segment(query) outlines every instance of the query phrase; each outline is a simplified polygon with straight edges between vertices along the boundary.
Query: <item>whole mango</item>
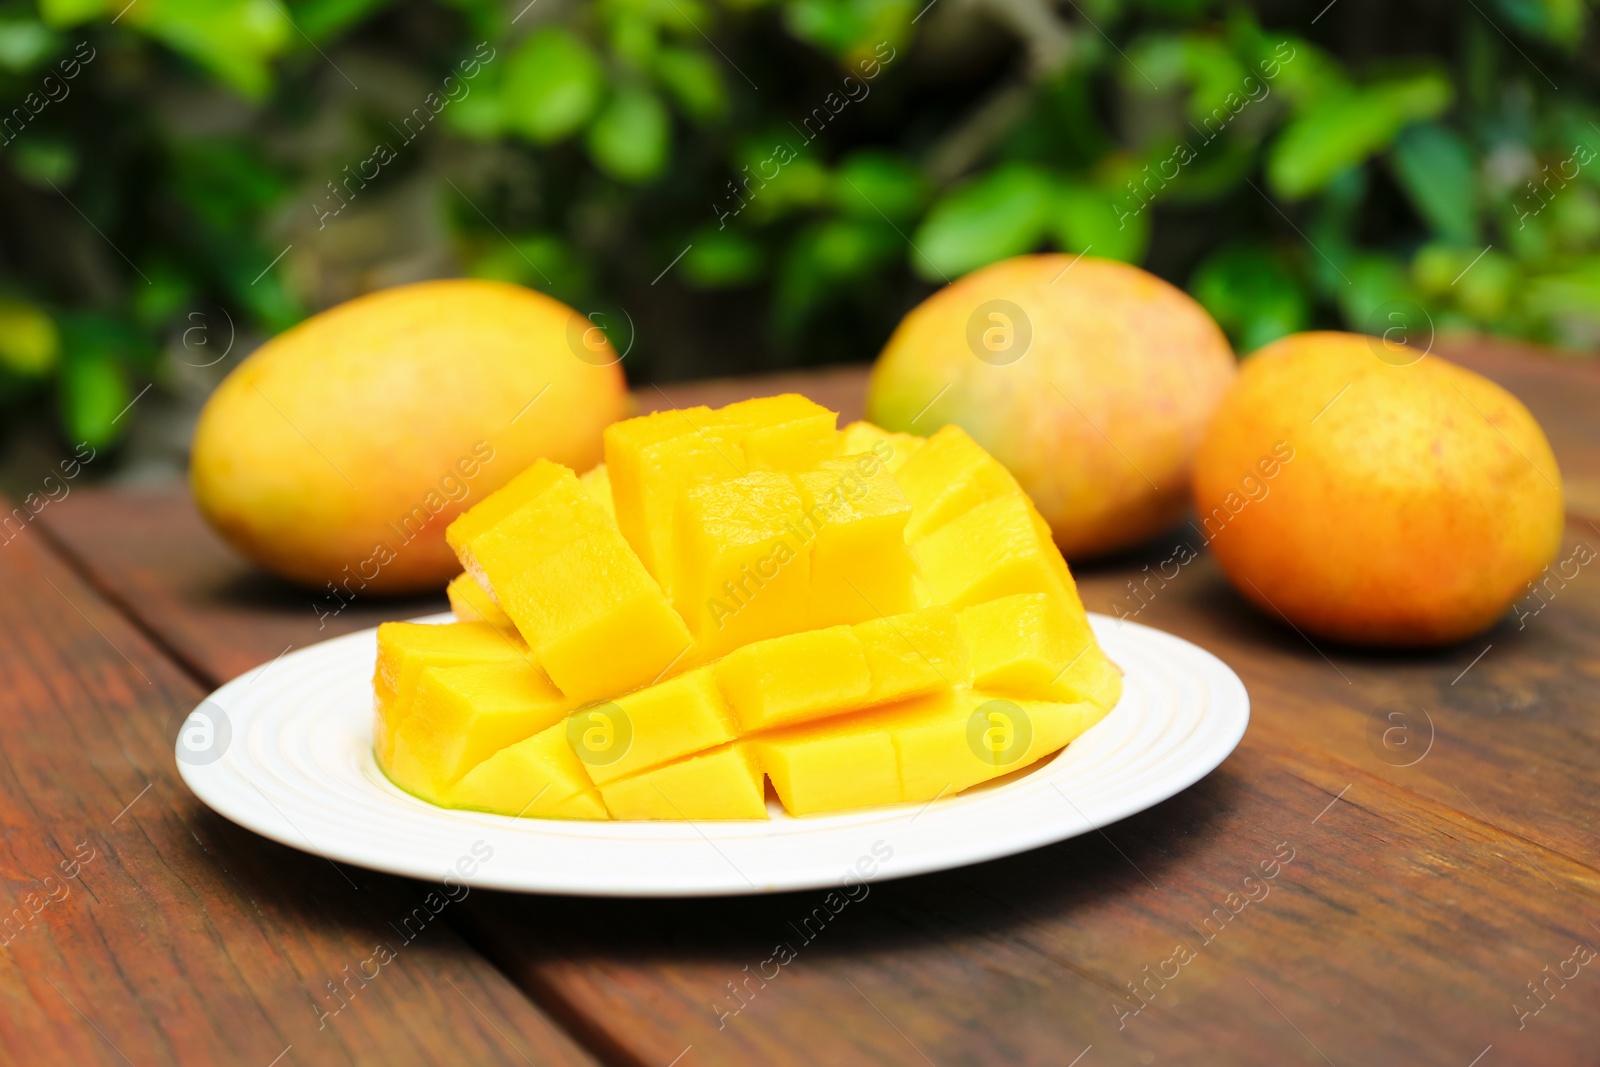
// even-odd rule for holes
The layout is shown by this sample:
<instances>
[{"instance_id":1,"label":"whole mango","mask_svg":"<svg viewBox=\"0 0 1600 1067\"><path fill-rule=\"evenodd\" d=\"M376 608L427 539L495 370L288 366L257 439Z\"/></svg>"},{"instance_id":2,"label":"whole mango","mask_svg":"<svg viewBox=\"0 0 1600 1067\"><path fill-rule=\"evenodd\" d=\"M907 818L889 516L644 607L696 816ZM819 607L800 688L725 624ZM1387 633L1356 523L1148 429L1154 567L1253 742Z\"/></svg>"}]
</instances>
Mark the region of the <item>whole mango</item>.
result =
<instances>
[{"instance_id":1,"label":"whole mango","mask_svg":"<svg viewBox=\"0 0 1600 1067\"><path fill-rule=\"evenodd\" d=\"M222 382L202 410L192 448L190 479L195 501L210 524L242 553L290 580L343 592L394 593L441 587L460 567L443 537L448 522L541 457L583 470L600 461L602 428L627 414L625 379L603 327L550 297L518 286L482 280L439 280L381 290L320 313L261 346Z\"/></svg>"},{"instance_id":2,"label":"whole mango","mask_svg":"<svg viewBox=\"0 0 1600 1067\"><path fill-rule=\"evenodd\" d=\"M1193 452L1209 416L1235 374L1236 361L1222 330L1196 301L1161 279L1129 264L1083 256L1031 255L1009 259L975 271L931 296L905 317L880 354L869 385L867 419L887 429L929 434L945 424L958 424L1012 472L1033 500L1068 559L1096 556L1142 541L1179 521L1187 506Z\"/></svg>"},{"instance_id":3,"label":"whole mango","mask_svg":"<svg viewBox=\"0 0 1600 1067\"><path fill-rule=\"evenodd\" d=\"M1306 632L1352 643L1426 647L1459 640L1489 628L1555 556L1562 536L1564 507L1560 475L1544 433L1524 406L1500 386L1443 359L1353 334L1322 332L1283 337L1249 358L1208 428L1197 458L1195 480L1196 524L1228 576L1244 596L1273 617L1282 616Z\"/></svg>"}]
</instances>

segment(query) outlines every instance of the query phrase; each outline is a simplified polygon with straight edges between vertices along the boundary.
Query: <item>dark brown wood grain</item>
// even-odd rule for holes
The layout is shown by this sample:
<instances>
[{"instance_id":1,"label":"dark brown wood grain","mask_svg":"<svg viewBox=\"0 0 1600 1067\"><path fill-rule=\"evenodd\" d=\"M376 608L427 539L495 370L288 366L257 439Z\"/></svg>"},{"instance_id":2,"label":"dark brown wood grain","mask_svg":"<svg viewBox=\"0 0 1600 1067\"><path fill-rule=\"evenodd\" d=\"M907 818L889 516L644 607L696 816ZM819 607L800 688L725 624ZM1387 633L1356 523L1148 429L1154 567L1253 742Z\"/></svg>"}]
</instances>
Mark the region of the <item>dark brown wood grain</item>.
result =
<instances>
[{"instance_id":1,"label":"dark brown wood grain","mask_svg":"<svg viewBox=\"0 0 1600 1067\"><path fill-rule=\"evenodd\" d=\"M1479 641L1427 654L1380 654L1313 643L1246 606L1204 555L1138 605L1126 585L1169 556L1180 531L1126 557L1076 568L1086 605L1175 632L1213 651L1240 673L1253 697L1253 725L1239 749L1218 771L1176 798L1097 834L973 868L875 885L807 943L793 928L821 902L821 892L713 901L606 901L477 893L450 917L457 928L602 1057L626 1063L935 1064L1209 1063L1478 1064L1600 1062L1592 1022L1600 1013L1600 958L1569 980L1551 977L1582 941L1600 949L1600 800L1593 787L1600 749L1594 692L1600 676L1600 572L1587 567L1535 615L1532 602ZM43 516L51 534L80 568L205 678L218 682L292 644L318 639L315 616L274 595L240 607L239 582L263 582L204 531L180 493L145 498L83 493ZM1546 426L1569 482L1600 474L1600 373L1495 346L1457 343L1449 354L1517 391ZM771 380L642 390L640 407L717 403L776 390ZM1407 750L1373 742L1385 709L1401 699L1422 710ZM862 375L836 371L808 392L837 407L859 402ZM1231 914L1224 901L1283 855L1266 897ZM1570 496L1566 547L1600 542L1581 501ZM795 946L796 958L763 984L758 974L780 941ZM376 605L362 612L405 614L411 605ZM1193 954L1186 964L1169 964L1179 943ZM112 537L119 518L140 537ZM340 626L371 625L353 613Z\"/></svg>"},{"instance_id":2,"label":"dark brown wood grain","mask_svg":"<svg viewBox=\"0 0 1600 1067\"><path fill-rule=\"evenodd\" d=\"M239 829L200 805L177 776L172 742L204 691L50 551L39 529L28 529L0 548L0 1061L9 1063L538 1063L594 1062L444 922L425 927L408 945L390 926L417 906L428 887L354 868L343 868ZM393 947L389 963L368 963L380 941Z\"/></svg>"}]
</instances>

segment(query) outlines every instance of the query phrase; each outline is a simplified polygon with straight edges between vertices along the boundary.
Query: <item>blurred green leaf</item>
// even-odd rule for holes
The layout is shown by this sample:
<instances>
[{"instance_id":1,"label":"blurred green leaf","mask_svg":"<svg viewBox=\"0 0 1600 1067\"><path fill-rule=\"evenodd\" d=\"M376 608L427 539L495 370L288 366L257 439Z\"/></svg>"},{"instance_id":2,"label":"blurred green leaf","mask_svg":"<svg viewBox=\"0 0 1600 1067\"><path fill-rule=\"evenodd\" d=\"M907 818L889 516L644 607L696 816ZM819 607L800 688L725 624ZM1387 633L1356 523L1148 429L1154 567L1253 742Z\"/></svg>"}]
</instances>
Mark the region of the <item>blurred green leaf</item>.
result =
<instances>
[{"instance_id":1,"label":"blurred green leaf","mask_svg":"<svg viewBox=\"0 0 1600 1067\"><path fill-rule=\"evenodd\" d=\"M577 302L590 293L590 279L586 264L563 239L553 233L539 233L508 239L492 232L483 236L483 245L467 255L469 276L506 281L539 289L569 302Z\"/></svg>"},{"instance_id":2,"label":"blurred green leaf","mask_svg":"<svg viewBox=\"0 0 1600 1067\"><path fill-rule=\"evenodd\" d=\"M1236 244L1218 250L1201 262L1190 282L1189 291L1223 327L1241 353L1249 353L1278 338L1306 329L1310 321L1310 301L1285 261L1262 246Z\"/></svg>"},{"instance_id":3,"label":"blurred green leaf","mask_svg":"<svg viewBox=\"0 0 1600 1067\"><path fill-rule=\"evenodd\" d=\"M1130 49L1128 62L1120 75L1125 85L1136 92L1156 91L1153 86L1166 90L1181 80L1193 88L1185 107L1190 119L1198 123L1219 110L1225 115L1230 95L1244 98L1248 93L1246 78L1253 75L1222 40L1208 33L1187 32L1181 34L1155 35L1138 42Z\"/></svg>"},{"instance_id":4,"label":"blurred green leaf","mask_svg":"<svg viewBox=\"0 0 1600 1067\"><path fill-rule=\"evenodd\" d=\"M566 138L589 122L600 103L604 83L601 65L590 47L569 30L547 25L530 34L508 58L501 96L506 126L539 144Z\"/></svg>"},{"instance_id":5,"label":"blurred green leaf","mask_svg":"<svg viewBox=\"0 0 1600 1067\"><path fill-rule=\"evenodd\" d=\"M1474 244L1480 241L1475 194L1476 172L1470 149L1463 139L1438 123L1417 123L1402 131L1393 147L1392 160L1396 177L1413 204L1436 234L1459 242Z\"/></svg>"},{"instance_id":6,"label":"blurred green leaf","mask_svg":"<svg viewBox=\"0 0 1600 1067\"><path fill-rule=\"evenodd\" d=\"M1482 325L1498 324L1507 314L1510 309L1514 291L1521 280L1516 260L1492 249L1485 252L1475 263L1471 263L1452 285L1456 306Z\"/></svg>"},{"instance_id":7,"label":"blurred green leaf","mask_svg":"<svg viewBox=\"0 0 1600 1067\"><path fill-rule=\"evenodd\" d=\"M872 221L886 217L897 224L913 218L927 200L927 185L918 169L909 161L882 151L869 149L854 153L844 159L835 174L834 198L839 210L844 214Z\"/></svg>"},{"instance_id":8,"label":"blurred green leaf","mask_svg":"<svg viewBox=\"0 0 1600 1067\"><path fill-rule=\"evenodd\" d=\"M653 64L660 44L656 25L650 20L629 13L609 21L610 50L614 56L638 69L646 69Z\"/></svg>"},{"instance_id":9,"label":"blurred green leaf","mask_svg":"<svg viewBox=\"0 0 1600 1067\"><path fill-rule=\"evenodd\" d=\"M588 131L587 142L590 153L602 170L624 181L643 182L657 176L668 162L671 126L667 110L653 93L639 88L624 87L616 90L604 106Z\"/></svg>"},{"instance_id":10,"label":"blurred green leaf","mask_svg":"<svg viewBox=\"0 0 1600 1067\"><path fill-rule=\"evenodd\" d=\"M60 336L54 321L42 308L29 302L13 298L0 298L0 366L22 377L42 377L55 368L60 352Z\"/></svg>"},{"instance_id":11,"label":"blurred green leaf","mask_svg":"<svg viewBox=\"0 0 1600 1067\"><path fill-rule=\"evenodd\" d=\"M19 140L10 150L10 164L18 176L36 187L48 189L52 182L58 186L69 184L77 174L78 166L77 155L72 145L64 141L42 135Z\"/></svg>"},{"instance_id":12,"label":"blurred green leaf","mask_svg":"<svg viewBox=\"0 0 1600 1067\"><path fill-rule=\"evenodd\" d=\"M150 284L134 288L133 299L134 316L140 325L149 331L158 331L170 322L193 300L194 286L186 275L172 262L163 260L152 263L144 268Z\"/></svg>"},{"instance_id":13,"label":"blurred green leaf","mask_svg":"<svg viewBox=\"0 0 1600 1067\"><path fill-rule=\"evenodd\" d=\"M785 24L796 37L814 44L849 62L857 62L873 54L881 61L886 57L875 50L880 43L896 50L907 41L917 8L910 0L789 0L784 5Z\"/></svg>"},{"instance_id":14,"label":"blurred green leaf","mask_svg":"<svg viewBox=\"0 0 1600 1067\"><path fill-rule=\"evenodd\" d=\"M912 268L927 280L951 278L996 261L1034 249L1043 238L1057 203L1053 181L1041 171L1023 164L1007 164L966 183L935 203L913 237Z\"/></svg>"},{"instance_id":15,"label":"blurred green leaf","mask_svg":"<svg viewBox=\"0 0 1600 1067\"><path fill-rule=\"evenodd\" d=\"M761 247L747 235L731 228L709 226L695 232L688 252L684 255L682 267L690 283L698 288L714 289L742 285L757 277L763 264Z\"/></svg>"},{"instance_id":16,"label":"blurred green leaf","mask_svg":"<svg viewBox=\"0 0 1600 1067\"><path fill-rule=\"evenodd\" d=\"M1479 251L1443 242L1432 242L1419 248L1413 257L1411 265L1411 277L1418 290L1430 297L1439 298L1448 292L1455 280L1469 267Z\"/></svg>"},{"instance_id":17,"label":"blurred green leaf","mask_svg":"<svg viewBox=\"0 0 1600 1067\"><path fill-rule=\"evenodd\" d=\"M1583 37L1585 13L1583 0L1496 0L1494 7L1512 23L1514 29L1569 48L1577 46Z\"/></svg>"},{"instance_id":18,"label":"blurred green leaf","mask_svg":"<svg viewBox=\"0 0 1600 1067\"><path fill-rule=\"evenodd\" d=\"M699 122L710 122L723 117L728 109L727 91L719 61L698 49L663 47L656 58L656 75L673 96L686 115Z\"/></svg>"},{"instance_id":19,"label":"blurred green leaf","mask_svg":"<svg viewBox=\"0 0 1600 1067\"><path fill-rule=\"evenodd\" d=\"M493 140L502 134L506 126L505 111L499 89L498 64L481 69L475 78L462 80L468 88L467 95L452 102L442 115L451 129L465 137L476 140Z\"/></svg>"},{"instance_id":20,"label":"blurred green leaf","mask_svg":"<svg viewBox=\"0 0 1600 1067\"><path fill-rule=\"evenodd\" d=\"M1526 299L1529 310L1547 321L1554 337L1558 342L1576 348L1594 348L1600 345L1600 256L1591 256L1572 264L1569 269L1547 273L1528 280L1526 287Z\"/></svg>"},{"instance_id":21,"label":"blurred green leaf","mask_svg":"<svg viewBox=\"0 0 1600 1067\"><path fill-rule=\"evenodd\" d=\"M1564 190L1548 207L1556 245L1566 251L1578 252L1593 246L1600 238L1600 194L1590 187L1573 184Z\"/></svg>"},{"instance_id":22,"label":"blurred green leaf","mask_svg":"<svg viewBox=\"0 0 1600 1067\"><path fill-rule=\"evenodd\" d=\"M776 297L775 323L780 331L792 331L831 296L842 291L837 283L857 281L898 255L902 246L899 235L880 219L876 225L865 220L841 218L821 222L803 231L791 247L781 269Z\"/></svg>"},{"instance_id":23,"label":"blurred green leaf","mask_svg":"<svg viewBox=\"0 0 1600 1067\"><path fill-rule=\"evenodd\" d=\"M47 25L58 28L64 28L80 24L101 15L111 13L109 0L39 0L40 16Z\"/></svg>"},{"instance_id":24,"label":"blurred green leaf","mask_svg":"<svg viewBox=\"0 0 1600 1067\"><path fill-rule=\"evenodd\" d=\"M250 100L265 97L272 84L270 60L285 48L293 31L288 15L275 0L143 0L127 8L125 21L194 61Z\"/></svg>"},{"instance_id":25,"label":"blurred green leaf","mask_svg":"<svg viewBox=\"0 0 1600 1067\"><path fill-rule=\"evenodd\" d=\"M290 11L298 29L313 41L326 40L354 25L374 12L391 5L392 0L291 0Z\"/></svg>"},{"instance_id":26,"label":"blurred green leaf","mask_svg":"<svg viewBox=\"0 0 1600 1067\"><path fill-rule=\"evenodd\" d=\"M1271 81L1273 90L1298 111L1352 91L1353 84L1341 63L1332 55L1301 37L1265 31L1255 56L1257 68Z\"/></svg>"},{"instance_id":27,"label":"blurred green leaf","mask_svg":"<svg viewBox=\"0 0 1600 1067\"><path fill-rule=\"evenodd\" d=\"M1137 263L1141 261L1148 246L1151 218L1149 210L1136 213L1130 212L1103 189L1079 183L1064 182L1059 184L1055 192L1050 224L1057 245L1065 251L1080 252L1092 251L1098 257Z\"/></svg>"},{"instance_id":28,"label":"blurred green leaf","mask_svg":"<svg viewBox=\"0 0 1600 1067\"><path fill-rule=\"evenodd\" d=\"M1448 80L1440 74L1429 72L1382 82L1322 99L1296 116L1270 148L1266 175L1275 192L1288 199L1300 199L1322 188L1341 173L1360 164L1389 145L1410 121L1435 117L1449 106L1454 93Z\"/></svg>"},{"instance_id":29,"label":"blurred green leaf","mask_svg":"<svg viewBox=\"0 0 1600 1067\"><path fill-rule=\"evenodd\" d=\"M1334 288L1346 324L1352 331L1381 335L1385 328L1386 309L1389 305L1404 304L1426 307L1423 296L1414 287L1404 265L1397 258L1377 253L1361 253L1344 263L1343 272L1349 283Z\"/></svg>"},{"instance_id":30,"label":"blurred green leaf","mask_svg":"<svg viewBox=\"0 0 1600 1067\"><path fill-rule=\"evenodd\" d=\"M64 323L64 358L59 386L62 422L70 440L87 443L97 449L114 443L127 428L130 420L120 417L132 399L121 361L127 342L126 333L115 323L96 316L75 316Z\"/></svg>"},{"instance_id":31,"label":"blurred green leaf","mask_svg":"<svg viewBox=\"0 0 1600 1067\"><path fill-rule=\"evenodd\" d=\"M18 12L0 13L0 66L12 72L24 72L37 66L59 43L59 37L38 20Z\"/></svg>"}]
</instances>

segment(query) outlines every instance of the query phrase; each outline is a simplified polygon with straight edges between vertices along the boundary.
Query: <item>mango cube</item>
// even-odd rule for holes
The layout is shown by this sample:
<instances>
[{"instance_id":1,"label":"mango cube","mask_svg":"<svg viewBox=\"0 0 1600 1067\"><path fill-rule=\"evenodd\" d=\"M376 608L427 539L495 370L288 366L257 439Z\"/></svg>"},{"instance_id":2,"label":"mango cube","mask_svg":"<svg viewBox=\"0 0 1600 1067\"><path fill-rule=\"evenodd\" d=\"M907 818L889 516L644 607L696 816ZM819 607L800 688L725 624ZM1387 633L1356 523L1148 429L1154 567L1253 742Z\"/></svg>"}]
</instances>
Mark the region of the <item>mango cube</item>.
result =
<instances>
[{"instance_id":1,"label":"mango cube","mask_svg":"<svg viewBox=\"0 0 1600 1067\"><path fill-rule=\"evenodd\" d=\"M812 719L867 705L874 681L865 651L850 626L836 627L790 634L744 646L715 663L714 674L742 730L750 732Z\"/></svg>"},{"instance_id":2,"label":"mango cube","mask_svg":"<svg viewBox=\"0 0 1600 1067\"><path fill-rule=\"evenodd\" d=\"M392 751L395 728L410 714L421 672L429 666L456 666L480 663L535 664L534 656L519 636L498 631L492 625L474 622L435 625L388 621L379 626L377 634L377 655L374 678L375 703L374 714L375 751L381 763L386 764Z\"/></svg>"},{"instance_id":3,"label":"mango cube","mask_svg":"<svg viewBox=\"0 0 1600 1067\"><path fill-rule=\"evenodd\" d=\"M892 730L901 772L903 801L927 802L1022 769L1063 748L1104 716L1106 710L1085 702L1069 704L1011 699L973 690L959 690L933 695L906 709Z\"/></svg>"},{"instance_id":4,"label":"mango cube","mask_svg":"<svg viewBox=\"0 0 1600 1067\"><path fill-rule=\"evenodd\" d=\"M969 607L960 613L960 629L971 655L974 686L996 693L1066 702L1088 701L1109 710L1121 696L1121 673L1101 651L1082 611L1058 597L1039 593L1009 596Z\"/></svg>"},{"instance_id":5,"label":"mango cube","mask_svg":"<svg viewBox=\"0 0 1600 1067\"><path fill-rule=\"evenodd\" d=\"M483 622L494 626L503 633L516 634L515 625L484 588L471 575L464 572L449 582L446 588L447 597L457 622Z\"/></svg>"},{"instance_id":6,"label":"mango cube","mask_svg":"<svg viewBox=\"0 0 1600 1067\"><path fill-rule=\"evenodd\" d=\"M1021 492L980 503L913 545L923 577L935 603L947 603L959 609L981 602L1019 593L1047 592L1077 603L1076 588L1046 525Z\"/></svg>"},{"instance_id":7,"label":"mango cube","mask_svg":"<svg viewBox=\"0 0 1600 1067\"><path fill-rule=\"evenodd\" d=\"M895 478L915 511L905 530L907 539L914 542L936 531L947 523L986 501L1023 494L1012 475L958 426L948 425L936 432L900 466Z\"/></svg>"},{"instance_id":8,"label":"mango cube","mask_svg":"<svg viewBox=\"0 0 1600 1067\"><path fill-rule=\"evenodd\" d=\"M747 400L728 405L713 413L713 422L722 431L734 436L741 444L749 470L798 472L810 469L833 454L837 443L837 414L798 394L783 395Z\"/></svg>"},{"instance_id":9,"label":"mango cube","mask_svg":"<svg viewBox=\"0 0 1600 1067\"><path fill-rule=\"evenodd\" d=\"M689 489L744 475L749 469L735 431L713 425L713 413L706 407L664 411L612 424L604 432L605 464L610 482L617 525L650 574L670 592L675 584L670 572L675 513L680 500Z\"/></svg>"},{"instance_id":10,"label":"mango cube","mask_svg":"<svg viewBox=\"0 0 1600 1067\"><path fill-rule=\"evenodd\" d=\"M914 434L888 431L866 421L858 421L841 428L835 450L835 456L846 456L872 451L883 461L891 473L897 472L917 449L924 444L926 439Z\"/></svg>"},{"instance_id":11,"label":"mango cube","mask_svg":"<svg viewBox=\"0 0 1600 1067\"><path fill-rule=\"evenodd\" d=\"M804 532L810 536L810 600L807 625L819 627L901 613L916 608L915 563L905 541L905 528L912 509L887 468L876 455L870 452L856 456L824 460L813 470L797 475L805 509Z\"/></svg>"},{"instance_id":12,"label":"mango cube","mask_svg":"<svg viewBox=\"0 0 1600 1067\"><path fill-rule=\"evenodd\" d=\"M799 816L843 809L899 803L902 793L893 739L878 715L868 713L777 731L756 737L749 743L788 813Z\"/></svg>"},{"instance_id":13,"label":"mango cube","mask_svg":"<svg viewBox=\"0 0 1600 1067\"><path fill-rule=\"evenodd\" d=\"M710 820L767 819L764 785L765 776L744 743L733 743L604 785L599 790L612 818L634 820Z\"/></svg>"},{"instance_id":14,"label":"mango cube","mask_svg":"<svg viewBox=\"0 0 1600 1067\"><path fill-rule=\"evenodd\" d=\"M579 700L597 699L653 682L684 655L691 644L687 629L625 541L570 471L564 471L532 499L457 549L469 571L487 582L532 649L537 660L562 692Z\"/></svg>"},{"instance_id":15,"label":"mango cube","mask_svg":"<svg viewBox=\"0 0 1600 1067\"><path fill-rule=\"evenodd\" d=\"M608 815L603 803L568 744L564 724L558 724L501 750L478 765L445 792L440 804L518 817L581 819L606 819Z\"/></svg>"},{"instance_id":16,"label":"mango cube","mask_svg":"<svg viewBox=\"0 0 1600 1067\"><path fill-rule=\"evenodd\" d=\"M418 680L411 713L393 729L393 747L386 771L397 784L416 795L432 801L469 770L502 749L564 720L572 703L559 692L536 666L524 662L424 668Z\"/></svg>"},{"instance_id":17,"label":"mango cube","mask_svg":"<svg viewBox=\"0 0 1600 1067\"><path fill-rule=\"evenodd\" d=\"M596 786L601 786L678 758L732 741L737 737L737 726L709 667L702 667L662 683L598 704L577 709L567 720L568 740Z\"/></svg>"},{"instance_id":18,"label":"mango cube","mask_svg":"<svg viewBox=\"0 0 1600 1067\"><path fill-rule=\"evenodd\" d=\"M446 541L459 558L464 547L473 539L524 505L538 498L560 479L565 467L546 461L538 461L514 477L510 481L459 516L446 528Z\"/></svg>"},{"instance_id":19,"label":"mango cube","mask_svg":"<svg viewBox=\"0 0 1600 1067\"><path fill-rule=\"evenodd\" d=\"M939 606L857 624L854 631L868 662L872 682L866 703L870 705L884 704L925 693L966 684L969 679L968 652L956 613L948 607Z\"/></svg>"},{"instance_id":20,"label":"mango cube","mask_svg":"<svg viewBox=\"0 0 1600 1067\"><path fill-rule=\"evenodd\" d=\"M602 463L580 476L579 480L585 490L614 525L616 522L615 506L608 471L604 463Z\"/></svg>"},{"instance_id":21,"label":"mango cube","mask_svg":"<svg viewBox=\"0 0 1600 1067\"><path fill-rule=\"evenodd\" d=\"M760 472L691 490L684 495L677 512L677 581L674 600L696 638L698 659L711 659L747 643L805 628L810 591L810 555L799 527L804 507L791 475L774 472Z\"/></svg>"}]
</instances>

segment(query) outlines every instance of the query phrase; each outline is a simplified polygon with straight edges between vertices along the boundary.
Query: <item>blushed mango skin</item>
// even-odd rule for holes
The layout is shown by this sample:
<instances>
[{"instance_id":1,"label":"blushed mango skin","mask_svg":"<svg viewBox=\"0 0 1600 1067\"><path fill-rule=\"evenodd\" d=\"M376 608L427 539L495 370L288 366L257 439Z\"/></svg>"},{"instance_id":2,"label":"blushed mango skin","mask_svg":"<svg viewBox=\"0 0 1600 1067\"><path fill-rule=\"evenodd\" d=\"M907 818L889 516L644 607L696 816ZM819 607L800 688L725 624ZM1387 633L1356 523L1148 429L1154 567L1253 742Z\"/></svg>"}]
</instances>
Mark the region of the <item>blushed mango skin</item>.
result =
<instances>
[{"instance_id":1,"label":"blushed mango skin","mask_svg":"<svg viewBox=\"0 0 1600 1067\"><path fill-rule=\"evenodd\" d=\"M1493 382L1433 355L1404 367L1377 357L1374 338L1324 331L1294 335L1268 345L1244 362L1238 381L1219 407L1198 452L1194 487L1198 519L1223 570L1244 596L1273 618L1283 617L1310 634L1363 645L1428 646L1455 642L1490 628L1557 554L1565 522L1560 473L1543 432L1521 402ZM1268 478L1258 461L1285 447L1293 454Z\"/></svg>"},{"instance_id":2,"label":"blushed mango skin","mask_svg":"<svg viewBox=\"0 0 1600 1067\"><path fill-rule=\"evenodd\" d=\"M331 582L344 593L404 593L441 587L460 569L442 534L451 519L541 457L584 471L601 459L601 430L627 413L626 382L607 341L571 308L538 292L499 282L460 279L425 282L375 292L318 314L261 346L222 382L201 411L192 451L189 484L208 523L238 550L275 573L315 588Z\"/></svg>"},{"instance_id":3,"label":"blushed mango skin","mask_svg":"<svg viewBox=\"0 0 1600 1067\"><path fill-rule=\"evenodd\" d=\"M1209 417L1235 375L1236 361L1224 334L1199 304L1180 290L1135 266L1086 256L1032 255L1012 258L971 273L933 295L905 316L880 355L869 383L866 418L884 428L928 435L945 424L958 424L1012 472L1048 523L1058 545L1070 560L1099 556L1142 541L1179 522L1188 506L1193 454ZM969 338L969 324L981 307L991 300L1007 300L1021 308L1032 328L1031 344L1015 362L979 359Z\"/></svg>"}]
</instances>

